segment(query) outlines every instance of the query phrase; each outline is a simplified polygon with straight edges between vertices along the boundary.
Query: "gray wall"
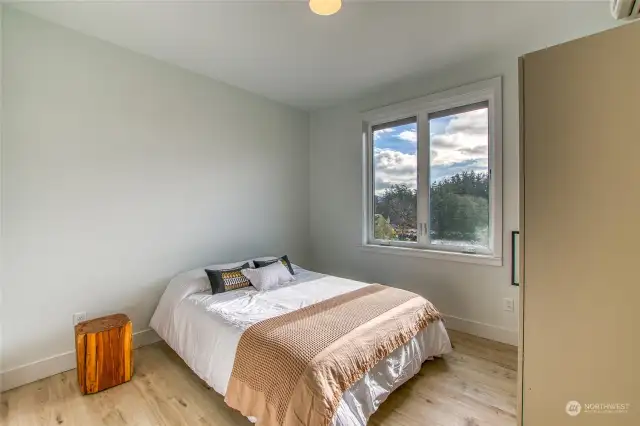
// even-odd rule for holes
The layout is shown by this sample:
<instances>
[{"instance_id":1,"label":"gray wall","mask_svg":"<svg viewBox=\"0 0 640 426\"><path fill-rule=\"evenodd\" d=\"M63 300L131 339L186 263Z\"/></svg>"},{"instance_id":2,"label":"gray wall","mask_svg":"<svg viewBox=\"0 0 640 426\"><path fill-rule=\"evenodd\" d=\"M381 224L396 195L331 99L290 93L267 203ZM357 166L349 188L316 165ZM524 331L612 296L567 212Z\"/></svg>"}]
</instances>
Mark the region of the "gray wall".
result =
<instances>
[{"instance_id":1,"label":"gray wall","mask_svg":"<svg viewBox=\"0 0 640 426\"><path fill-rule=\"evenodd\" d=\"M198 266L270 254L290 254L292 261L304 265L308 262L309 115L220 83L6 8L4 12L4 97L2 154L3 286L3 371L73 350L72 313L85 310L90 317L117 312L129 313L136 330L145 329L170 276Z\"/></svg>"},{"instance_id":2,"label":"gray wall","mask_svg":"<svg viewBox=\"0 0 640 426\"><path fill-rule=\"evenodd\" d=\"M483 64L475 64L473 68L463 67L441 75L407 82L375 96L340 107L311 113L311 231L312 253L315 269L360 280L379 282L412 290L427 297L444 313L450 316L449 325L513 343L517 342L518 312L503 312L502 299L506 297L515 299L517 305L518 289L510 284L510 265L507 261L500 267L368 252L362 250L362 166L361 111L420 96L499 75L503 75L503 172L504 176L503 195L504 236L503 241L505 260L510 256L510 232L518 228L518 131L517 62L515 58L493 59Z\"/></svg>"},{"instance_id":3,"label":"gray wall","mask_svg":"<svg viewBox=\"0 0 640 426\"><path fill-rule=\"evenodd\" d=\"M427 297L448 317L447 326L513 344L518 342L518 288L511 285L511 232L518 229L519 163L518 57L524 53L608 28L617 25L603 7L603 13L567 23L562 33L549 34L542 32L524 45L514 46L494 56L483 56L434 73L407 79L363 98L332 108L316 111L311 114L310 154L311 158L311 252L314 269L359 280L378 282L412 290ZM361 112L482 80L497 76L503 76L503 266L499 267L368 252L362 250L362 124ZM514 298L515 312L503 311L503 298Z\"/></svg>"}]
</instances>

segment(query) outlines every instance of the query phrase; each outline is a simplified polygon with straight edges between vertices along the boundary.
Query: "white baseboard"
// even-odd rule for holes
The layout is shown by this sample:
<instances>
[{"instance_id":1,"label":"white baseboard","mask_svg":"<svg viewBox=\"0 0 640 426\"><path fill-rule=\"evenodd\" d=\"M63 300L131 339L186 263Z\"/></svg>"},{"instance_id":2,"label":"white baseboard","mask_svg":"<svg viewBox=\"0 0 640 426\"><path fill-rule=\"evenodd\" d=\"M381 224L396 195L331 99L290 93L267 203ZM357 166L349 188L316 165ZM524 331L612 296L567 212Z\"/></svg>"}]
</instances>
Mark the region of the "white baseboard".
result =
<instances>
[{"instance_id":1,"label":"white baseboard","mask_svg":"<svg viewBox=\"0 0 640 426\"><path fill-rule=\"evenodd\" d=\"M15 388L62 372L74 369L76 368L76 354L74 350L17 367L0 373L0 392ZM133 334L133 341L134 349L151 344L161 340L159 336L151 329L146 329Z\"/></svg>"},{"instance_id":2,"label":"white baseboard","mask_svg":"<svg viewBox=\"0 0 640 426\"><path fill-rule=\"evenodd\" d=\"M515 346L518 346L518 330L512 330L496 326L448 315L444 315L446 328L449 329L463 332L481 337Z\"/></svg>"},{"instance_id":3,"label":"white baseboard","mask_svg":"<svg viewBox=\"0 0 640 426\"><path fill-rule=\"evenodd\" d=\"M134 348L137 348L155 343L162 340L153 329L146 329L146 330L142 330L133 334L133 342Z\"/></svg>"},{"instance_id":4,"label":"white baseboard","mask_svg":"<svg viewBox=\"0 0 640 426\"><path fill-rule=\"evenodd\" d=\"M76 358L75 351L70 351L18 367L0 373L0 392L15 388L53 375L76 368ZM444 314L446 328L467 333L492 340L516 346L518 345L518 331L503 328L460 318ZM134 333L134 349L161 341L160 337L151 329L147 329Z\"/></svg>"}]
</instances>

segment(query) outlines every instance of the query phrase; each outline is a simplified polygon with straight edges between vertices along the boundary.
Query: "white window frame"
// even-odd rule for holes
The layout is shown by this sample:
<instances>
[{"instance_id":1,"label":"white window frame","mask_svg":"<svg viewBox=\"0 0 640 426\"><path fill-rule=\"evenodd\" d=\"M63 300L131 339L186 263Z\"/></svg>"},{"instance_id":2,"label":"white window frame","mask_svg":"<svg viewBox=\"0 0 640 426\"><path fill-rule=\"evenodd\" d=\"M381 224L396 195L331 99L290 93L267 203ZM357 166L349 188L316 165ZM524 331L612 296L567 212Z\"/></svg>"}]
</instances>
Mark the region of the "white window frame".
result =
<instances>
[{"instance_id":1,"label":"white window frame","mask_svg":"<svg viewBox=\"0 0 640 426\"><path fill-rule=\"evenodd\" d=\"M362 113L363 145L363 249L374 252L422 257L498 266L502 265L502 134L502 77L490 79L444 91L423 97L391 105ZM462 247L433 244L428 241L429 207L429 190L418 191L418 203L426 208L418 208L418 242L392 241L374 239L374 172L372 126L417 116L418 148L418 182L425 182L428 189L430 180L430 147L429 114L482 102L488 102L488 121L489 145L488 150L490 223L489 250L480 249L472 250Z\"/></svg>"}]
</instances>

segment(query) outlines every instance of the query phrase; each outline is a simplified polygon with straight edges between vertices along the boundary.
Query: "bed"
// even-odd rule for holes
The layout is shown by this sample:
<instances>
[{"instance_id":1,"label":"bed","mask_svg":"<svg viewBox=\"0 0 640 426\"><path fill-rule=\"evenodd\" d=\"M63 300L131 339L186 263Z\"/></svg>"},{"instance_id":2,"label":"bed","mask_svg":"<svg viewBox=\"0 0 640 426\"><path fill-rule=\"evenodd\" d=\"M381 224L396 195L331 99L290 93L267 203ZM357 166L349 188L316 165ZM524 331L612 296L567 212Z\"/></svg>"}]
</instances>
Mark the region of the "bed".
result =
<instances>
[{"instance_id":1,"label":"bed","mask_svg":"<svg viewBox=\"0 0 640 426\"><path fill-rule=\"evenodd\" d=\"M296 280L275 290L259 292L252 287L212 295L204 267L181 274L172 279L161 299L151 321L151 326L158 334L184 361L197 375L219 394L226 396L239 342L244 331L256 323L310 306L334 297L366 287L365 283L309 271L293 265ZM337 426L366 425L368 419L388 396L392 392L418 372L423 362L451 351L451 344L442 321L438 320L421 330L405 344L399 347L379 362L343 393L331 423ZM230 268L245 262L210 266L206 269ZM256 418L248 417L251 422L257 422Z\"/></svg>"}]
</instances>

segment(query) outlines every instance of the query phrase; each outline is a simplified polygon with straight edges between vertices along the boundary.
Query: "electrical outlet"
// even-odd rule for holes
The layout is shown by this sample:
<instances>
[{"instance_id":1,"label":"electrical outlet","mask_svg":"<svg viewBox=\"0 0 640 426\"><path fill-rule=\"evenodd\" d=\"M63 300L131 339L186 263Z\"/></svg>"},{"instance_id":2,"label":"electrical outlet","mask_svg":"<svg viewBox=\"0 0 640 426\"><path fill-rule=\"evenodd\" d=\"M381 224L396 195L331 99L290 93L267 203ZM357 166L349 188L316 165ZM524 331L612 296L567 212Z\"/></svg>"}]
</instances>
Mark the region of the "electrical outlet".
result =
<instances>
[{"instance_id":1,"label":"electrical outlet","mask_svg":"<svg viewBox=\"0 0 640 426\"><path fill-rule=\"evenodd\" d=\"M504 298L503 301L503 307L504 311L514 312L514 299L510 298Z\"/></svg>"},{"instance_id":2,"label":"electrical outlet","mask_svg":"<svg viewBox=\"0 0 640 426\"><path fill-rule=\"evenodd\" d=\"M86 321L86 312L80 312L73 314L73 324L74 326L80 323L81 322Z\"/></svg>"}]
</instances>

